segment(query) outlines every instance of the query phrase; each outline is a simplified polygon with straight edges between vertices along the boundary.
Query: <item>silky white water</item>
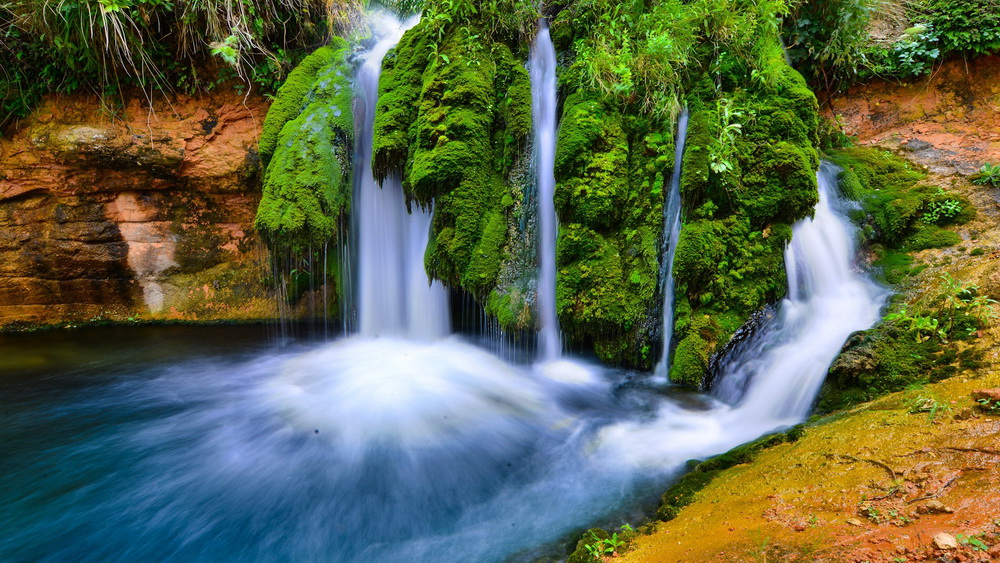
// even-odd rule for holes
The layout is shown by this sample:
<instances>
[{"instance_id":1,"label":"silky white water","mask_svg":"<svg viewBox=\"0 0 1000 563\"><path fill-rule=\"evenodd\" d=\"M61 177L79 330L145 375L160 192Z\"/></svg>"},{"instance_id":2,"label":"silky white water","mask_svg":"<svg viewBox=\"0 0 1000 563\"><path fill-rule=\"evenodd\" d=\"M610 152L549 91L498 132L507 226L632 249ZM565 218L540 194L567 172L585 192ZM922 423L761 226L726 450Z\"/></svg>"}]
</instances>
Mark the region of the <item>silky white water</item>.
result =
<instances>
[{"instance_id":1,"label":"silky white water","mask_svg":"<svg viewBox=\"0 0 1000 563\"><path fill-rule=\"evenodd\" d=\"M669 187L665 212L664 243L666 250L664 254L662 278L663 312L663 348L661 358L655 369L656 375L664 380L669 372L674 320L674 294L673 263L681 228L681 211L680 182L689 115L685 107L678 116L675 143L675 157Z\"/></svg>"},{"instance_id":2,"label":"silky white water","mask_svg":"<svg viewBox=\"0 0 1000 563\"><path fill-rule=\"evenodd\" d=\"M793 239L785 254L789 296L781 302L775 318L733 353L725 364L722 377L715 394L727 402L737 402L746 417L754 419L780 421L802 419L808 414L831 363L850 334L870 327L878 320L888 292L858 271L855 263L856 229L846 218L847 202L839 197L836 186L839 169L825 161L818 172L819 200L813 217L802 220L793 227Z\"/></svg>"},{"instance_id":3,"label":"silky white water","mask_svg":"<svg viewBox=\"0 0 1000 563\"><path fill-rule=\"evenodd\" d=\"M561 348L556 299L556 249L558 221L554 205L555 184L554 169L557 118L556 113L556 55L547 23L542 19L538 34L531 50L529 65L532 94L532 106L534 122L534 135L536 180L539 217L539 269L537 295L537 310L540 318L539 337L540 358L544 361L554 361L560 356Z\"/></svg>"},{"instance_id":4,"label":"silky white water","mask_svg":"<svg viewBox=\"0 0 1000 563\"><path fill-rule=\"evenodd\" d=\"M398 177L390 176L379 185L374 179L371 166L373 129L378 95L378 84L383 58L396 44L405 32L420 20L416 17L402 23L390 16L382 15L371 19L377 43L367 51L356 75L358 130L355 206L358 233L357 282L359 332L365 336L405 336L416 339L432 340L446 336L450 331L447 291L440 282L429 280L424 267L424 254L429 236L432 212L414 205L411 213L407 211L401 182Z\"/></svg>"}]
</instances>

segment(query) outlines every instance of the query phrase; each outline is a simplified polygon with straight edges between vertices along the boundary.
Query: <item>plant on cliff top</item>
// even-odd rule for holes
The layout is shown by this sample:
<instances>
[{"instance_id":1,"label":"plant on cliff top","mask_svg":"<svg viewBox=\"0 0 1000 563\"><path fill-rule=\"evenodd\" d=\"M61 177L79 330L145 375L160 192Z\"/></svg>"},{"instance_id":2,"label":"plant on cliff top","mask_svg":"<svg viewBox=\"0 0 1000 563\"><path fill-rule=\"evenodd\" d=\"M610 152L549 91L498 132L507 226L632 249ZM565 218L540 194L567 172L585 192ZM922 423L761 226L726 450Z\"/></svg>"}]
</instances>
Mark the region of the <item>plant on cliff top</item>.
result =
<instances>
[{"instance_id":1,"label":"plant on cliff top","mask_svg":"<svg viewBox=\"0 0 1000 563\"><path fill-rule=\"evenodd\" d=\"M104 96L118 94L129 88L139 88L149 97L156 91L200 91L212 89L220 79L234 74L245 84L270 86L282 78L308 47L329 37L331 27L344 28L353 13L357 12L359 0L7 0L0 3L0 92L4 113L0 115L0 123L26 114L40 95L49 92L71 92L84 87Z\"/></svg>"}]
</instances>

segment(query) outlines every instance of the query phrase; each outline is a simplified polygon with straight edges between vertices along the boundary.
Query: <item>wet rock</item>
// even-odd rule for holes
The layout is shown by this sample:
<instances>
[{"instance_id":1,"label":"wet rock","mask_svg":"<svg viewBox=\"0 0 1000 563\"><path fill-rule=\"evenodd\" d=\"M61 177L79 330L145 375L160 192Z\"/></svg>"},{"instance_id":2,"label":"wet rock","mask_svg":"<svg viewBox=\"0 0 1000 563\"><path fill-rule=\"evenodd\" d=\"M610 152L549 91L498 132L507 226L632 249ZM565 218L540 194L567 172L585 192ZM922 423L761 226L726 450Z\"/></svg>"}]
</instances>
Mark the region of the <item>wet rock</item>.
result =
<instances>
[{"instance_id":1,"label":"wet rock","mask_svg":"<svg viewBox=\"0 0 1000 563\"><path fill-rule=\"evenodd\" d=\"M22 127L0 137L0 326L46 324L159 314L192 320L256 318L265 314L264 287L254 270L257 257L251 226L259 197L248 156L256 145L265 102L222 93L175 100L151 113L142 100L131 100L114 121L107 118L96 99L86 96L56 96L44 101ZM202 123L207 121L215 122L207 131ZM253 303L244 313L242 303Z\"/></svg>"},{"instance_id":2,"label":"wet rock","mask_svg":"<svg viewBox=\"0 0 1000 563\"><path fill-rule=\"evenodd\" d=\"M976 412L972 409L967 407L962 409L953 416L955 420L963 421L971 419L976 417Z\"/></svg>"},{"instance_id":3,"label":"wet rock","mask_svg":"<svg viewBox=\"0 0 1000 563\"><path fill-rule=\"evenodd\" d=\"M912 138L903 142L902 146L907 150L912 151L919 151L927 149L933 148L932 144L926 141L921 140L917 138Z\"/></svg>"},{"instance_id":4,"label":"wet rock","mask_svg":"<svg viewBox=\"0 0 1000 563\"><path fill-rule=\"evenodd\" d=\"M943 550L956 549L958 548L958 543L955 537L950 534L942 532L934 536L932 542L935 548Z\"/></svg>"},{"instance_id":5,"label":"wet rock","mask_svg":"<svg viewBox=\"0 0 1000 563\"><path fill-rule=\"evenodd\" d=\"M951 508L945 505L937 500L929 500L924 506L925 512L931 514L938 514L945 513L950 514L954 512Z\"/></svg>"}]
</instances>

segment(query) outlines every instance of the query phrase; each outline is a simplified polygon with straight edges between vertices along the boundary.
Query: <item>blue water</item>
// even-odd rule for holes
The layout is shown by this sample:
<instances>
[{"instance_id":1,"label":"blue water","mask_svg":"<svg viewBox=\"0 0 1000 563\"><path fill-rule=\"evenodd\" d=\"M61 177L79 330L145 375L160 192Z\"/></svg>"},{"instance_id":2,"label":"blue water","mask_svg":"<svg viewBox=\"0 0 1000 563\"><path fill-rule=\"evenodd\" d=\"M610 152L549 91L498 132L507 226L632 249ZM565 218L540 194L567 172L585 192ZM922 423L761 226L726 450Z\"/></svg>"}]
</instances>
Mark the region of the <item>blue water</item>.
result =
<instances>
[{"instance_id":1,"label":"blue water","mask_svg":"<svg viewBox=\"0 0 1000 563\"><path fill-rule=\"evenodd\" d=\"M628 381L627 374L593 370L594 379L570 384L543 377L527 366L510 366L457 338L428 346L345 338L333 343L291 342L277 348L261 328L187 328L77 329L77 331L0 336L0 476L0 561L499 561L530 557L540 547L597 520L638 518L637 506L654 496L676 467L623 471L616 463L600 461L596 431L618 421L651 419L665 398ZM381 347L385 344L406 356L394 365ZM689 405L693 412L705 409L696 396Z\"/></svg>"}]
</instances>

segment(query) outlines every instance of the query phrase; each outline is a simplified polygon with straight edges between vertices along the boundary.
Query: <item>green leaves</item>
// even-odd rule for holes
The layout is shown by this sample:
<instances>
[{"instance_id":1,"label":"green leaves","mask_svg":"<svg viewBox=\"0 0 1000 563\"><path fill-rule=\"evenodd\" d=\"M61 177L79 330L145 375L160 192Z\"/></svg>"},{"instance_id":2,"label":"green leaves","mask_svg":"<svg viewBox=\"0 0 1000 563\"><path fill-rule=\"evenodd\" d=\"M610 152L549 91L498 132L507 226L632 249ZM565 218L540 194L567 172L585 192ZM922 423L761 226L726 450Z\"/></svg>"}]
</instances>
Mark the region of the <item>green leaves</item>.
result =
<instances>
[{"instance_id":1,"label":"green leaves","mask_svg":"<svg viewBox=\"0 0 1000 563\"><path fill-rule=\"evenodd\" d=\"M211 53L214 56L220 56L229 66L237 67L239 63L238 38L234 35L230 35L222 41L210 43Z\"/></svg>"},{"instance_id":2,"label":"green leaves","mask_svg":"<svg viewBox=\"0 0 1000 563\"><path fill-rule=\"evenodd\" d=\"M972 181L977 184L982 185L988 185L994 187L1000 187L1000 164L993 164L985 163L979 170L977 174L973 177Z\"/></svg>"}]
</instances>

